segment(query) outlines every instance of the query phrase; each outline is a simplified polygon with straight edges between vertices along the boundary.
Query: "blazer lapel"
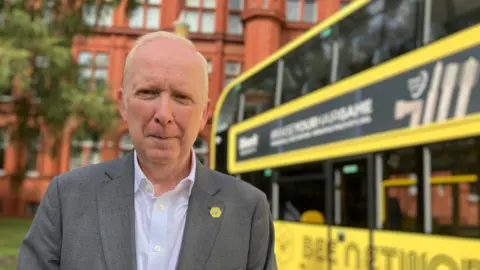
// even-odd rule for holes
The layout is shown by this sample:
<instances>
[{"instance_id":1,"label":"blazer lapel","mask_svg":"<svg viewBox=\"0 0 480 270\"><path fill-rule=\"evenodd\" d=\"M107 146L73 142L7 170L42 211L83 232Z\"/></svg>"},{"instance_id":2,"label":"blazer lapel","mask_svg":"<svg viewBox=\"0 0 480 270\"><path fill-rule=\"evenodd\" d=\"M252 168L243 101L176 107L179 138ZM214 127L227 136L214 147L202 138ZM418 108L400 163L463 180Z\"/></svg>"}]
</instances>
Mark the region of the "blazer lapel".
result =
<instances>
[{"instance_id":1,"label":"blazer lapel","mask_svg":"<svg viewBox=\"0 0 480 270\"><path fill-rule=\"evenodd\" d=\"M214 184L210 172L197 161L197 169L195 183L189 200L189 204L187 212L187 216L181 249L178 260L177 270L205 269L204 268L212 248L224 215L216 216L211 214L212 209L219 208L222 213L226 211L224 203L214 197L220 188Z\"/></svg>"},{"instance_id":2,"label":"blazer lapel","mask_svg":"<svg viewBox=\"0 0 480 270\"><path fill-rule=\"evenodd\" d=\"M129 153L124 158L107 163L106 171L108 178L101 182L97 190L98 212L100 231L107 268L111 270L122 269L136 269L135 246L135 225L134 202L134 184L133 153Z\"/></svg>"}]
</instances>

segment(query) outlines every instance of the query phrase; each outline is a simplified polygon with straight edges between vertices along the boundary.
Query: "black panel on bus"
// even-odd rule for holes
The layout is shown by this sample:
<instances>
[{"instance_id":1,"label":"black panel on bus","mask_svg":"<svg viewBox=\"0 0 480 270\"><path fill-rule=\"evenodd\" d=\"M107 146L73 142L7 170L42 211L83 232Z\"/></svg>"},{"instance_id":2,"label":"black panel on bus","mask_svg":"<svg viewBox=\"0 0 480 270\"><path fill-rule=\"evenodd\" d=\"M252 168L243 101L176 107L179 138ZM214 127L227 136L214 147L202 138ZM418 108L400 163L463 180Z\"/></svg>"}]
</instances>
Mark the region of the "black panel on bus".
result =
<instances>
[{"instance_id":1,"label":"black panel on bus","mask_svg":"<svg viewBox=\"0 0 480 270\"><path fill-rule=\"evenodd\" d=\"M216 166L215 165L215 170L220 172L223 173L228 174L227 167L227 153L228 143L227 141L228 129L224 131L216 134L216 154L215 159L217 159L212 162L215 162Z\"/></svg>"}]
</instances>

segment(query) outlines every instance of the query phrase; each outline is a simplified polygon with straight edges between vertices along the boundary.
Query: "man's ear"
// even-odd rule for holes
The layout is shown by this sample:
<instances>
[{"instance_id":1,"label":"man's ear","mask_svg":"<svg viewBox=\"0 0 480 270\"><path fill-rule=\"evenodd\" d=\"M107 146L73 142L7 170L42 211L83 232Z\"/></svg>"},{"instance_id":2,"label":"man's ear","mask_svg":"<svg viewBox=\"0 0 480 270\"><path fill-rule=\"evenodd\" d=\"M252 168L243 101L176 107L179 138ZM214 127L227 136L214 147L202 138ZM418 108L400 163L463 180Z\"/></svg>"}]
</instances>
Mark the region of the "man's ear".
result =
<instances>
[{"instance_id":1,"label":"man's ear","mask_svg":"<svg viewBox=\"0 0 480 270\"><path fill-rule=\"evenodd\" d=\"M211 100L210 97L207 101L207 103L201 114L200 118L201 124L200 129L203 130L209 118L211 110Z\"/></svg>"},{"instance_id":2,"label":"man's ear","mask_svg":"<svg viewBox=\"0 0 480 270\"><path fill-rule=\"evenodd\" d=\"M117 106L120 114L123 120L126 121L126 109L127 109L125 105L126 105L124 101L124 93L123 88L119 88L116 92Z\"/></svg>"}]
</instances>

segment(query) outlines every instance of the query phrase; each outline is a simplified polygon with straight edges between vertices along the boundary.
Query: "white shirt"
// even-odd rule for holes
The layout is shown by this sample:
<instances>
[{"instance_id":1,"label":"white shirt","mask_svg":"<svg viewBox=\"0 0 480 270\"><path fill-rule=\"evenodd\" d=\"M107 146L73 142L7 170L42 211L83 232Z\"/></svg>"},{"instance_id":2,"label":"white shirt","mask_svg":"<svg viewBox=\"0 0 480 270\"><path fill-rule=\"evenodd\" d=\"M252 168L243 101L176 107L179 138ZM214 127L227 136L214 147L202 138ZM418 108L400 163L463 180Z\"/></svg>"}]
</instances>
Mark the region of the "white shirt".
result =
<instances>
[{"instance_id":1,"label":"white shirt","mask_svg":"<svg viewBox=\"0 0 480 270\"><path fill-rule=\"evenodd\" d=\"M134 151L135 189L135 226L137 270L154 270L152 269L173 270L176 268L179 253L182 241L185 224L189 198L195 179L196 163L195 155L192 150L192 167L189 175L184 179L172 190L165 193L158 197L154 197L154 191L152 183L148 180L138 164L137 153Z\"/></svg>"}]
</instances>

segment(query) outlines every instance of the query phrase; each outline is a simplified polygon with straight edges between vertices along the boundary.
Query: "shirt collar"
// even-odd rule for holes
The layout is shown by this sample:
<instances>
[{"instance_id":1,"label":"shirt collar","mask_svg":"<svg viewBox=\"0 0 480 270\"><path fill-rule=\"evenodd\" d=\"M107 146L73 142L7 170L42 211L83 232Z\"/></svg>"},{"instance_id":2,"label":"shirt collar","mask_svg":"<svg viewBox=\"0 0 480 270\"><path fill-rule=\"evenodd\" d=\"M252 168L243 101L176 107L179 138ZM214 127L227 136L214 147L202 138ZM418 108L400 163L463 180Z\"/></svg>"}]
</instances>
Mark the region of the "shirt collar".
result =
<instances>
[{"instance_id":1,"label":"shirt collar","mask_svg":"<svg viewBox=\"0 0 480 270\"><path fill-rule=\"evenodd\" d=\"M138 190L140 186L141 182L143 178L147 179L143 171L140 167L137 156L136 150L134 150L134 192L135 194ZM189 175L184 179L182 181L186 180L190 182L189 185L189 195L190 195L195 181L196 167L196 156L192 147L191 154L191 167Z\"/></svg>"}]
</instances>

